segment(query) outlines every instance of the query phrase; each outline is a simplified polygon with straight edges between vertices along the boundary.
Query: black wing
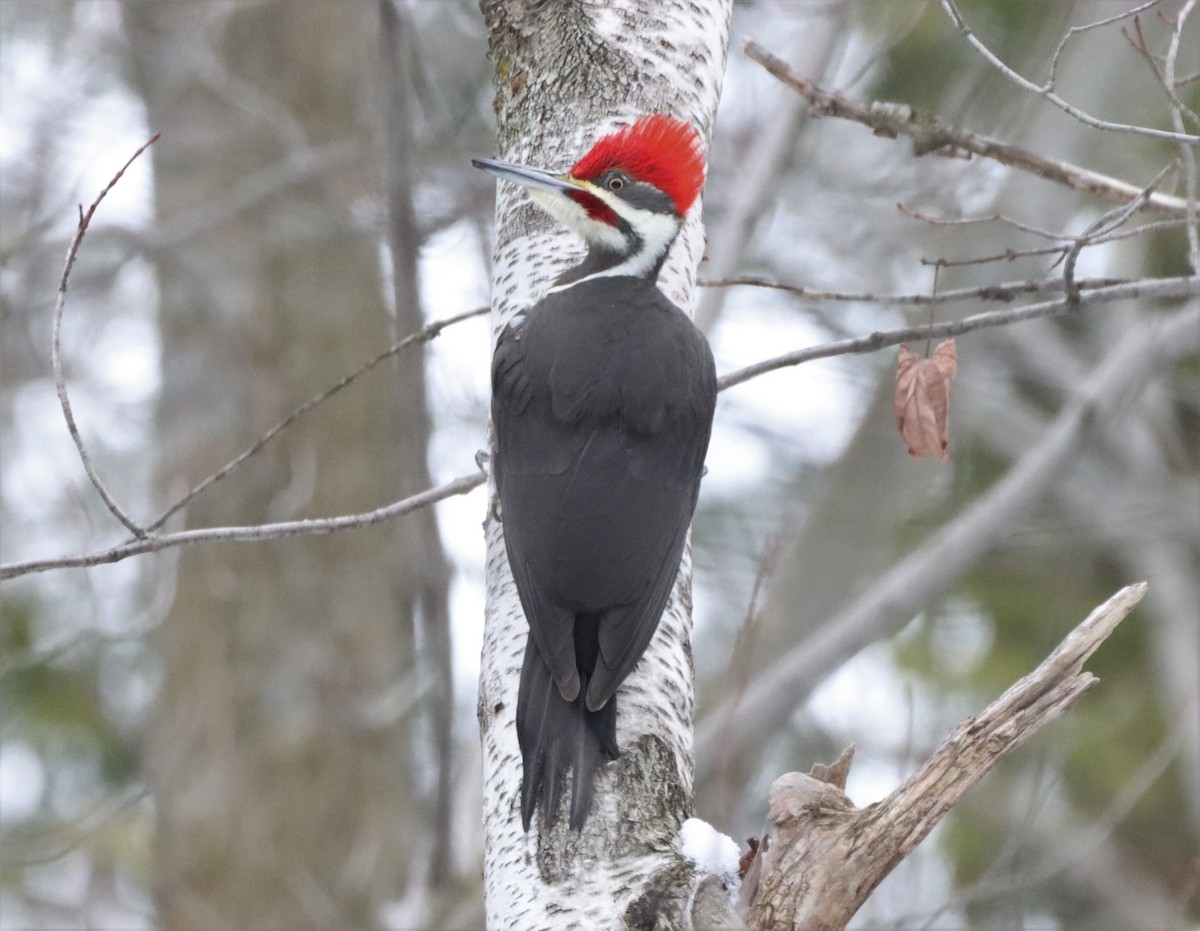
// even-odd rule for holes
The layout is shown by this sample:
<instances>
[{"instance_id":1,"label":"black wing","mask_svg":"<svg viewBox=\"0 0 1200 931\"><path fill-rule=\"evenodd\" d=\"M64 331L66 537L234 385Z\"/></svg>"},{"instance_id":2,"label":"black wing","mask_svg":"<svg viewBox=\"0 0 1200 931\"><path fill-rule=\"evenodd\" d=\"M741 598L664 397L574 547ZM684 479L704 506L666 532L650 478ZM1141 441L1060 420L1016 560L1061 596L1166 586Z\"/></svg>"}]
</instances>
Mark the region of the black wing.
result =
<instances>
[{"instance_id":1,"label":"black wing","mask_svg":"<svg viewBox=\"0 0 1200 931\"><path fill-rule=\"evenodd\" d=\"M497 345L493 368L493 418L496 434L495 470L509 559L533 637L564 697L573 697L580 687L575 654L575 614L598 614L598 657L587 688L587 706L601 708L637 663L652 636L673 587L695 504L715 406L715 370L708 344L688 319L653 287L631 278L601 282L608 304L587 300L586 283L539 303L519 328L506 330Z\"/></svg>"},{"instance_id":2,"label":"black wing","mask_svg":"<svg viewBox=\"0 0 1200 931\"><path fill-rule=\"evenodd\" d=\"M545 402L533 388L525 362L521 328L510 326L502 332L494 354L492 414L495 443L492 465L501 508L501 517L508 560L532 636L560 691L570 701L579 690L572 632L575 613L552 597L543 580L552 509L535 505L539 485L560 487L574 457L569 444L544 411Z\"/></svg>"}]
</instances>

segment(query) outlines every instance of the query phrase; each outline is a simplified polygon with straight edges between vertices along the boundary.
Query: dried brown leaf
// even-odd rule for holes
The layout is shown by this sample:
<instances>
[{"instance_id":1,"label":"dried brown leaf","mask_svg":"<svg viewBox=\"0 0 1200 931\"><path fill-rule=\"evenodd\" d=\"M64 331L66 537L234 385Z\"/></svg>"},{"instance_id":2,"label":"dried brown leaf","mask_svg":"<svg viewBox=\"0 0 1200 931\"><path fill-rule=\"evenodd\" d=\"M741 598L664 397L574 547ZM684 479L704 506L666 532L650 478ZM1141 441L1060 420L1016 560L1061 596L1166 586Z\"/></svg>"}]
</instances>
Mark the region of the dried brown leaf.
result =
<instances>
[{"instance_id":1,"label":"dried brown leaf","mask_svg":"<svg viewBox=\"0 0 1200 931\"><path fill-rule=\"evenodd\" d=\"M937 346L931 358L925 359L902 344L900 348L895 386L894 407L898 428L910 455L915 461L928 456L936 456L939 462L948 462L948 421L950 390L957 371L956 347L953 339L946 339Z\"/></svg>"},{"instance_id":2,"label":"dried brown leaf","mask_svg":"<svg viewBox=\"0 0 1200 931\"><path fill-rule=\"evenodd\" d=\"M739 858L739 878L744 879L751 865L754 861L759 851L759 838L751 836L747 840L748 850Z\"/></svg>"}]
</instances>

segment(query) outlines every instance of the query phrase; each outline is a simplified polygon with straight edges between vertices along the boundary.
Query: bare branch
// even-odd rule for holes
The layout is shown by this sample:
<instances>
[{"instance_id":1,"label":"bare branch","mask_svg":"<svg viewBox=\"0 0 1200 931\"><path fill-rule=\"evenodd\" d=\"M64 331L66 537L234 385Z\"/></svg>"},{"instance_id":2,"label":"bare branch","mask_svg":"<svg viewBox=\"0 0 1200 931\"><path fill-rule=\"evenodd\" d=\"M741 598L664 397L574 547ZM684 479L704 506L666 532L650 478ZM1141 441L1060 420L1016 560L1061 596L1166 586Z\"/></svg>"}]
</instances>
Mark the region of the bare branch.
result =
<instances>
[{"instance_id":1,"label":"bare branch","mask_svg":"<svg viewBox=\"0 0 1200 931\"><path fill-rule=\"evenodd\" d=\"M147 527L149 531L158 530L176 513L207 488L225 477L245 461L257 453L273 438L305 414L373 369L382 362L411 346L427 343L451 325L486 314L490 309L485 306L430 323L420 330L401 339L322 392L309 398L271 428L235 457L200 482L168 508Z\"/></svg>"},{"instance_id":2,"label":"bare branch","mask_svg":"<svg viewBox=\"0 0 1200 931\"><path fill-rule=\"evenodd\" d=\"M1200 126L1200 116L1180 100L1176 92L1173 81L1169 79L1148 45L1141 23L1140 17L1134 17L1134 35L1124 28L1120 31L1134 51L1146 61L1170 100L1172 107L1176 109L1181 116L1186 116L1194 123ZM1179 29L1175 28L1172 34L1172 44L1177 52ZM1177 132L1183 130L1177 127Z\"/></svg>"},{"instance_id":3,"label":"bare branch","mask_svg":"<svg viewBox=\"0 0 1200 931\"><path fill-rule=\"evenodd\" d=\"M1024 258L1055 255L1059 256L1055 264L1068 252L1070 246L1064 245L1019 249L1007 248L1002 252L962 259L953 259L941 258L931 259L924 257L919 258L920 264L936 268L962 267L1002 262L1011 262L1019 258Z\"/></svg>"},{"instance_id":4,"label":"bare branch","mask_svg":"<svg viewBox=\"0 0 1200 931\"><path fill-rule=\"evenodd\" d=\"M955 128L934 115L921 113L906 105L880 102L865 104L819 88L795 73L786 63L751 40L745 40L744 53L781 81L801 93L809 103L811 115L848 119L866 126L877 135L892 138L903 136L912 139L914 154L978 155L1118 204L1126 204L1138 197L1141 187L1063 161L1047 158L1016 146ZM1184 199L1158 193L1146 202L1145 209L1167 216L1182 218L1187 217L1187 203Z\"/></svg>"},{"instance_id":5,"label":"bare branch","mask_svg":"<svg viewBox=\"0 0 1200 931\"><path fill-rule=\"evenodd\" d=\"M1200 144L1200 136L1174 131L1167 131L1098 119L1072 105L1056 93L1051 82L1039 85L1025 78L1001 60L976 36L967 23L953 0L940 0L941 5L957 29L974 49L989 63L1011 81L1024 89L1041 97L1083 123L1097 129L1156 138L1193 145Z\"/></svg>"},{"instance_id":6,"label":"bare branch","mask_svg":"<svg viewBox=\"0 0 1200 931\"><path fill-rule=\"evenodd\" d=\"M999 213L993 213L985 216L973 217L945 218L929 216L902 203L897 203L897 209L904 214L927 224L937 226L965 226L996 222L1010 226L1020 231L1053 241L1068 241L1073 238L1068 235L1047 230L1015 219Z\"/></svg>"},{"instance_id":7,"label":"bare branch","mask_svg":"<svg viewBox=\"0 0 1200 931\"><path fill-rule=\"evenodd\" d=\"M89 479L108 508L133 535L134 540L95 554L10 564L0 567L0 580L49 569L97 565L192 542L207 540L244 540L267 539L306 533L326 533L349 527L368 526L477 486L484 479L471 475L367 514L251 527L208 528L167 535L154 535L168 520L200 493L223 478L263 448L274 437L304 415L403 349L430 341L448 326L488 313L489 307L481 307L433 322L397 342L319 394L309 398L230 461L196 485L145 528L133 521L117 503L100 477L79 432L71 408L61 364L61 326L70 276L95 210L136 159L159 138L157 134L137 150L108 183L85 213L81 206L78 228L68 250L53 317L51 357L56 387L66 423ZM470 481L474 483L461 489L453 486Z\"/></svg>"},{"instance_id":8,"label":"bare branch","mask_svg":"<svg viewBox=\"0 0 1200 931\"><path fill-rule=\"evenodd\" d=\"M978 783L995 764L1046 725L1062 717L1097 680L1082 666L1141 599L1148 587L1144 582L1123 588L1095 610L1031 673L1016 683L978 716L964 720L908 780L883 800L864 809L855 809L838 787L814 775L786 774L775 781L769 791L771 830L761 866L760 883L747 919L751 928L802 927L811 931L840 931L887 874L915 848L972 787Z\"/></svg>"},{"instance_id":9,"label":"bare branch","mask_svg":"<svg viewBox=\"0 0 1200 931\"><path fill-rule=\"evenodd\" d=\"M108 509L121 523L137 537L145 537L146 531L133 521L117 503L99 476L74 419L61 362L61 327L67 296L69 278L78 256L79 250L92 218L100 204L136 159L160 137L156 134L135 151L110 180L85 213L81 207L77 230L68 249L53 314L51 356L54 380L64 419L88 477Z\"/></svg>"},{"instance_id":10,"label":"bare branch","mask_svg":"<svg viewBox=\"0 0 1200 931\"><path fill-rule=\"evenodd\" d=\"M129 557L189 544L225 542L255 542L297 536L326 534L376 525L453 496L465 494L486 482L486 475L481 472L459 477L444 484L371 511L329 518L290 521L252 526L238 526L195 529L160 535L147 535L96 553L0 565L0 580L56 569L89 567L121 561Z\"/></svg>"},{"instance_id":11,"label":"bare branch","mask_svg":"<svg viewBox=\"0 0 1200 931\"><path fill-rule=\"evenodd\" d=\"M1166 219L1141 224L1134 228L1123 230L1111 227L1095 233L1075 237L1054 235L1066 241L1063 245L1017 250L1010 248L999 254L955 260L943 258L931 259L922 256L919 260L922 265L937 267L958 267L1013 260L1020 257L1057 256L1054 266L1062 261L1076 248L1081 248L1132 238L1170 229L1177 229L1187 224L1184 220Z\"/></svg>"},{"instance_id":12,"label":"bare branch","mask_svg":"<svg viewBox=\"0 0 1200 931\"><path fill-rule=\"evenodd\" d=\"M1194 273L1200 273L1200 233L1197 228L1197 208L1198 190L1196 154L1192 146L1181 144L1180 149L1183 162L1187 200L1187 232L1189 247L1189 262ZM1172 103L1172 121L1177 131L1182 131L1185 108L1175 92L1176 87L1175 72L1182 31L1186 20L1196 9L1196 0L1187 0L1176 17L1163 70L1164 84ZM1187 110L1194 117L1193 111Z\"/></svg>"},{"instance_id":13,"label":"bare branch","mask_svg":"<svg viewBox=\"0 0 1200 931\"><path fill-rule=\"evenodd\" d=\"M721 288L737 286L748 286L779 290L803 300L822 302L880 303L896 306L925 306L979 300L1010 302L1023 295L1064 291L1064 283L1059 279L1005 283L944 291L934 294L881 294L873 292L845 292L827 291L779 282L755 276L734 276L727 278L699 281L701 287ZM1115 278L1096 278L1079 281L1079 287L1088 290L1130 283L1127 279Z\"/></svg>"},{"instance_id":14,"label":"bare branch","mask_svg":"<svg viewBox=\"0 0 1200 931\"><path fill-rule=\"evenodd\" d=\"M1063 280L1066 286L1067 297L1072 305L1078 306L1080 299L1080 290L1074 278L1074 269L1079 256L1084 247L1117 230L1152 196L1154 190L1165 178L1179 167L1179 159L1175 159L1161 170L1137 198L1121 208L1115 208L1097 219L1084 230L1075 240L1066 255L1063 264Z\"/></svg>"},{"instance_id":15,"label":"bare branch","mask_svg":"<svg viewBox=\"0 0 1200 931\"><path fill-rule=\"evenodd\" d=\"M1045 87L1052 90L1056 87L1059 63L1062 55L1068 43L1078 34L1118 22L1133 17L1136 23L1138 15L1160 4L1163 0L1150 0L1138 6L1098 21L1070 27L1063 36L1055 50L1052 57L1049 74Z\"/></svg>"},{"instance_id":16,"label":"bare branch","mask_svg":"<svg viewBox=\"0 0 1200 931\"><path fill-rule=\"evenodd\" d=\"M845 339L799 350L759 362L727 374L719 378L719 387L724 390L771 371L822 358L851 354L862 354L907 341L944 338L959 335L980 329L1008 325L1033 319L1060 315L1081 306L1073 303L1070 296L1013 309L984 312L954 321L921 325L873 333L867 336ZM1145 297L1176 298L1200 294L1200 276L1137 281L1097 288L1081 296L1082 307Z\"/></svg>"},{"instance_id":17,"label":"bare branch","mask_svg":"<svg viewBox=\"0 0 1200 931\"><path fill-rule=\"evenodd\" d=\"M1010 226L1020 231L1053 241L1069 245L1078 241L1079 236L1047 230L998 213L975 217L944 218L927 215L898 202L897 208L906 215L925 223L936 226L962 226L996 222ZM1150 221L1126 231L1116 231L1090 235L1084 245L1095 245L1168 230L1183 228L1188 222L1183 218ZM1161 182L1156 179L1150 186L1151 191ZM1177 166L1178 160L1167 167L1167 171ZM1053 254L1056 249L1046 249L1044 254ZM934 261L923 260L923 264L940 264ZM1118 279L1105 279L1109 283L1118 283ZM1146 199L1139 195L1139 207Z\"/></svg>"},{"instance_id":18,"label":"bare branch","mask_svg":"<svg viewBox=\"0 0 1200 931\"><path fill-rule=\"evenodd\" d=\"M745 614L735 638L728 664L728 679L723 691L728 697L725 727L735 727L739 700L753 676L753 648L761 628L760 597L769 577L773 575L783 549L783 539L776 535L767 540L760 558ZM714 783L715 792L711 807L719 811L732 810L737 789L733 781L734 758L720 752L725 743L721 740L715 749L717 755L712 764L713 771L717 774Z\"/></svg>"}]
</instances>

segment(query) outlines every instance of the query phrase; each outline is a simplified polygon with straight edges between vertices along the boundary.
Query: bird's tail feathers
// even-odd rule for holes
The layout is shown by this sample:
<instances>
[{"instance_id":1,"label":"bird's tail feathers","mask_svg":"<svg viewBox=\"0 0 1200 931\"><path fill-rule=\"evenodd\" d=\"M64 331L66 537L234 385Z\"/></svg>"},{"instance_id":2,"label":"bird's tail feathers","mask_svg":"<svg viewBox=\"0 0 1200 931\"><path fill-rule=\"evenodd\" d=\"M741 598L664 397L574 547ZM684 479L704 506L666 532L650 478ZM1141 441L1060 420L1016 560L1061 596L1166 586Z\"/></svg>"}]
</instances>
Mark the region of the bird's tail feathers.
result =
<instances>
[{"instance_id":1,"label":"bird's tail feathers","mask_svg":"<svg viewBox=\"0 0 1200 931\"><path fill-rule=\"evenodd\" d=\"M528 641L521 677L517 711L517 729L523 764L521 811L524 830L528 831L538 799L542 798L544 823L551 824L556 819L569 768L571 776L570 827L581 829L591 807L596 769L619 755L616 737L616 697L612 698L598 711L588 711L585 702L587 687L586 677L574 702L564 699L555 684L551 673L531 637Z\"/></svg>"}]
</instances>

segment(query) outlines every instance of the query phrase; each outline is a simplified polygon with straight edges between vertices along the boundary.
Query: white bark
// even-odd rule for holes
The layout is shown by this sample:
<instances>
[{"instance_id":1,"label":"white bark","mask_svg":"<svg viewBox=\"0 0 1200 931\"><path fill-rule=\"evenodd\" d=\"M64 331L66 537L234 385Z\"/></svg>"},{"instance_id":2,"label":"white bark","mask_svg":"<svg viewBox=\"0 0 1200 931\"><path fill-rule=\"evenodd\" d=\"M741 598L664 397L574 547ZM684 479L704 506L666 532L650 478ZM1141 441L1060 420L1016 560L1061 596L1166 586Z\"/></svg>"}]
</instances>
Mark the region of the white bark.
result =
<instances>
[{"instance_id":1,"label":"white bark","mask_svg":"<svg viewBox=\"0 0 1200 931\"><path fill-rule=\"evenodd\" d=\"M711 891L673 849L679 825L691 812L693 768L690 560L686 555L676 589L645 657L618 693L618 735L623 757L598 775L594 807L582 832L569 832L564 822L544 831L538 815L528 835L521 830L518 804L521 769L514 722L517 687L527 627L507 565L500 524L490 516L486 524L488 594L478 709L483 747L485 842L484 869L487 921L490 928L640 927L662 922L673 928L691 925L690 913L712 900ZM731 9L731 0L630 0L540 4L518 0L485 0L483 7L497 73L498 156L505 159L565 171L602 132L644 113L660 112L688 119L709 139L723 75ZM524 194L502 184L498 192L493 307L493 333L538 299L553 276L581 256L582 245L538 213ZM681 307L691 308L695 275L704 244L698 209L694 209L664 268L659 287Z\"/></svg>"}]
</instances>

